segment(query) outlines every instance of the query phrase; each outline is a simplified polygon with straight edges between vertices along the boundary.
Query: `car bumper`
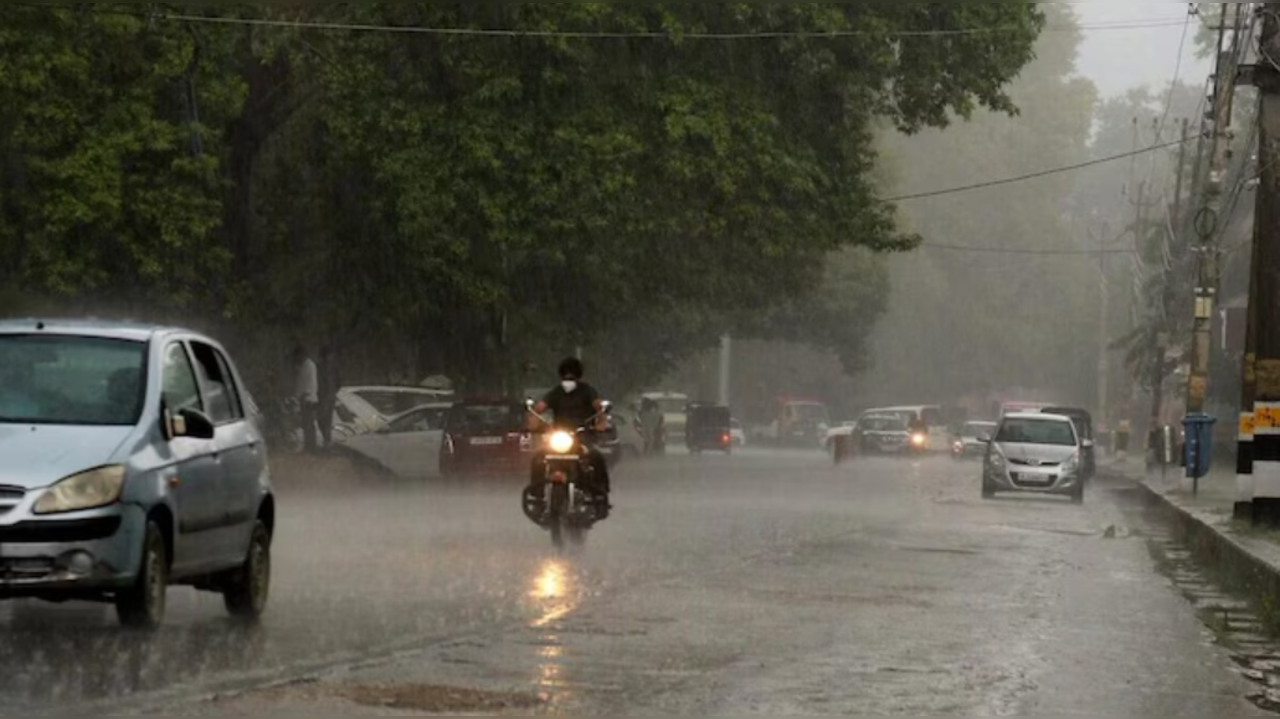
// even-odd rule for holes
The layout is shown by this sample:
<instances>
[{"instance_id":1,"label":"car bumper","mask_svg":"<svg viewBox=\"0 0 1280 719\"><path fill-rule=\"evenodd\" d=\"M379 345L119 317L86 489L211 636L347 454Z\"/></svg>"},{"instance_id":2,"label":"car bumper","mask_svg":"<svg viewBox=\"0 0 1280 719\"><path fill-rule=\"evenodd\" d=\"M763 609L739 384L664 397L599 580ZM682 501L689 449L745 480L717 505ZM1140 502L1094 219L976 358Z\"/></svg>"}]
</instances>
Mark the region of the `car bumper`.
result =
<instances>
[{"instance_id":1,"label":"car bumper","mask_svg":"<svg viewBox=\"0 0 1280 719\"><path fill-rule=\"evenodd\" d=\"M119 589L131 585L139 563L146 517L141 508L129 506L53 519L25 518L21 521L0 525L0 599L28 597L89 595Z\"/></svg>"},{"instance_id":2,"label":"car bumper","mask_svg":"<svg viewBox=\"0 0 1280 719\"><path fill-rule=\"evenodd\" d=\"M1056 470L1038 470L1034 468L1019 467L1007 468L995 468L988 466L985 471L987 481L996 491L1056 495L1070 495L1076 492L1083 479L1079 470L1068 473L1061 473Z\"/></svg>"}]
</instances>

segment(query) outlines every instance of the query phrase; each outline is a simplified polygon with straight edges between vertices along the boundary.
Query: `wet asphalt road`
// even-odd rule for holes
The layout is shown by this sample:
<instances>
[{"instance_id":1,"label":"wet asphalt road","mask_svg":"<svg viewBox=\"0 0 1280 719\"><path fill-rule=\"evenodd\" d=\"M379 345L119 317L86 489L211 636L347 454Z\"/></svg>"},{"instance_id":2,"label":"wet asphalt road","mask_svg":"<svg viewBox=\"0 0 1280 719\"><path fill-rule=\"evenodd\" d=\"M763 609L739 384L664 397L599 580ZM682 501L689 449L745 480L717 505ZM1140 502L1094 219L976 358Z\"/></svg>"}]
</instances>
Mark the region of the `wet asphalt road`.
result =
<instances>
[{"instance_id":1,"label":"wet asphalt road","mask_svg":"<svg viewBox=\"0 0 1280 719\"><path fill-rule=\"evenodd\" d=\"M859 715L1264 715L1245 699L1250 690L1186 601L1157 573L1137 518L1106 485L1094 489L1085 508L1052 499L980 500L975 467L943 459L923 462L865 460L837 470L820 453L748 451L733 457L679 457L621 469L615 482L617 515L593 534L586 549L560 557L518 511L518 487L488 483L465 487L336 478L283 488L272 610L261 629L240 631L227 623L218 598L174 590L169 626L151 639L120 633L108 609L12 605L0 611L7 628L0 651L0 714L341 714L418 715L429 713L628 715L854 714ZM231 695L217 703L196 700L211 692L231 692L331 671L323 680Z\"/></svg>"}]
</instances>

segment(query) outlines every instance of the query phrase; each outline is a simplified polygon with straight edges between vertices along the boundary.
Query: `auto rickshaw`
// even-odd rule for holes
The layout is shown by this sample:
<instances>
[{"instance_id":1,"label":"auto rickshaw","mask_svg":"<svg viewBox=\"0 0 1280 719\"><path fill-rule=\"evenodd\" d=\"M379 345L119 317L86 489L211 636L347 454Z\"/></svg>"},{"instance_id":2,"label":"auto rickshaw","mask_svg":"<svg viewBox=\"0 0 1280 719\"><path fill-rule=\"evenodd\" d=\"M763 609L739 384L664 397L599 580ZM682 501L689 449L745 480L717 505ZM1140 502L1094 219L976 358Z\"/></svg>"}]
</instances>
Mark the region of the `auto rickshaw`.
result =
<instances>
[{"instance_id":1,"label":"auto rickshaw","mask_svg":"<svg viewBox=\"0 0 1280 719\"><path fill-rule=\"evenodd\" d=\"M698 454L709 451L732 454L733 449L732 426L732 414L730 408L724 406L695 404L689 407L687 414L686 443L691 454Z\"/></svg>"}]
</instances>

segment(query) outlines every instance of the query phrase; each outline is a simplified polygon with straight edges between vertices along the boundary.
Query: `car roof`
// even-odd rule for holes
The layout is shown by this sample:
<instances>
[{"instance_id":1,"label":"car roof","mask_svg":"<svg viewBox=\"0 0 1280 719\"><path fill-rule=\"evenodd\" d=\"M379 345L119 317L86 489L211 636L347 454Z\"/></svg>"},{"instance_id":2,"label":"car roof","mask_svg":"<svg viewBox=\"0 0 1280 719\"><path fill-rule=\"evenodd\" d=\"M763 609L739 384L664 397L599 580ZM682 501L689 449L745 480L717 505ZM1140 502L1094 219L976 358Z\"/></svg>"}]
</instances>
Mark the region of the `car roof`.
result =
<instances>
[{"instance_id":1,"label":"car roof","mask_svg":"<svg viewBox=\"0 0 1280 719\"><path fill-rule=\"evenodd\" d=\"M205 337L202 333L186 329L168 326L128 321L115 321L92 319L68 319L48 320L36 318L0 320L0 335L35 334L47 334L53 336L73 336L146 342L158 335L179 334Z\"/></svg>"},{"instance_id":2,"label":"car roof","mask_svg":"<svg viewBox=\"0 0 1280 719\"><path fill-rule=\"evenodd\" d=\"M1021 413L1010 413L1005 416L1005 420L1050 420L1070 423L1074 424L1069 416L1037 412L1023 412Z\"/></svg>"}]
</instances>

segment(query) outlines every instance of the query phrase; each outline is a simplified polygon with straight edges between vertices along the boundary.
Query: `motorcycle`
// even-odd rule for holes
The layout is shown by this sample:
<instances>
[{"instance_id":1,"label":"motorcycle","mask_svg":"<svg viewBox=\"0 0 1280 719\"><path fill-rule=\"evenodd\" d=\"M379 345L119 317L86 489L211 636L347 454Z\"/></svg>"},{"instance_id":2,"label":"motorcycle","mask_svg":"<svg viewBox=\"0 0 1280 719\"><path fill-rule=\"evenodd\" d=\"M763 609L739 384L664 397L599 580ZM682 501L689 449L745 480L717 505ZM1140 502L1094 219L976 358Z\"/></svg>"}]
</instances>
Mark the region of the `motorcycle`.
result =
<instances>
[{"instance_id":1,"label":"motorcycle","mask_svg":"<svg viewBox=\"0 0 1280 719\"><path fill-rule=\"evenodd\" d=\"M583 436L593 433L592 426L602 416L610 412L612 404L605 402L602 410L573 432L558 430L546 435L545 448L546 482L544 486L544 495L540 497L527 490L524 499L524 512L529 519L551 533L552 543L559 550L567 544L580 545L585 542L585 534L601 520L589 492L583 488L594 471ZM550 424L546 418L536 412L534 402L530 400L526 403L530 413L545 424Z\"/></svg>"}]
</instances>

